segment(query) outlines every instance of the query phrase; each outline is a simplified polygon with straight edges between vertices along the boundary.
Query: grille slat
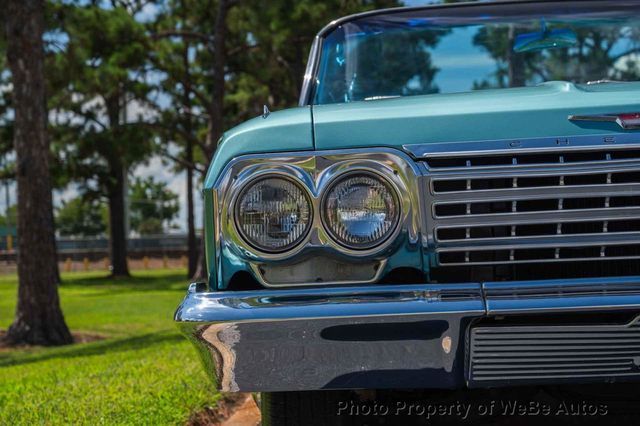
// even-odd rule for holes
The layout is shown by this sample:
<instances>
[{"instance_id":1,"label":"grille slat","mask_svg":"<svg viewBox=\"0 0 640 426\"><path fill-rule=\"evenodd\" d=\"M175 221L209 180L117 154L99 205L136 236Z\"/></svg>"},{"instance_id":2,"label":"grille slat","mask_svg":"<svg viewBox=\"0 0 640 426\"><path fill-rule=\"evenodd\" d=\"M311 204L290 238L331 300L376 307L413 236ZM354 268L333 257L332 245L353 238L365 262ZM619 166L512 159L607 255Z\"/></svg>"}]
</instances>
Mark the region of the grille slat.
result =
<instances>
[{"instance_id":1,"label":"grille slat","mask_svg":"<svg viewBox=\"0 0 640 426\"><path fill-rule=\"evenodd\" d=\"M640 158L640 150L631 150L613 153L609 157L601 147L591 152L591 158L586 155L577 158L574 154L566 155L567 154L528 155L516 156L505 154L474 156L469 159L465 159L469 154L463 152L453 153L447 153L447 157L459 154L459 158L438 158L428 154L424 156L431 170L444 171L451 173L464 172L471 169L477 172L484 172L496 169L514 171L525 169L570 169L588 166L595 168L604 168L613 166L620 167L637 165ZM624 149L620 145L619 149ZM587 154L583 152L579 154Z\"/></svg>"},{"instance_id":2,"label":"grille slat","mask_svg":"<svg viewBox=\"0 0 640 426\"><path fill-rule=\"evenodd\" d=\"M630 357L626 356L622 356L611 355L607 356L600 356L578 357L577 356L561 357L554 356L550 357L520 357L501 357L498 359L483 358L479 359L474 359L473 363L480 368L484 364L489 364L491 368L499 368L503 364L507 366L514 365L545 365L560 365L573 362L583 362L592 364L600 361L607 363L610 361L614 363L621 362L627 363Z\"/></svg>"},{"instance_id":3,"label":"grille slat","mask_svg":"<svg viewBox=\"0 0 640 426\"><path fill-rule=\"evenodd\" d=\"M476 250L480 251L489 250L500 250L512 248L555 248L579 246L581 247L590 246L601 246L633 244L640 244L640 232L626 232L624 233L577 234L572 235L564 234L555 234L540 236L502 237L481 238L473 239L474 243L482 243L481 246L473 245L469 245L470 240L457 241L453 240L440 242L441 252L454 249L471 251Z\"/></svg>"},{"instance_id":4,"label":"grille slat","mask_svg":"<svg viewBox=\"0 0 640 426\"><path fill-rule=\"evenodd\" d=\"M452 226L483 226L499 224L506 225L531 224L567 222L587 222L595 220L616 220L637 219L640 214L640 208L632 207L601 209L551 211L520 213L505 213L448 217L437 221L437 225Z\"/></svg>"},{"instance_id":5,"label":"grille slat","mask_svg":"<svg viewBox=\"0 0 640 426\"><path fill-rule=\"evenodd\" d=\"M549 198L550 192L559 198L580 198L586 196L593 198L601 197L630 196L635 196L640 195L640 182L635 184L614 184L567 186L531 187L523 187L488 190L480 190L458 191L438 194L438 204L458 202L467 202L471 203L478 202L514 200L543 199Z\"/></svg>"},{"instance_id":6,"label":"grille slat","mask_svg":"<svg viewBox=\"0 0 640 426\"><path fill-rule=\"evenodd\" d=\"M625 372L631 364L630 361L624 365L607 367L603 366L592 368L571 368L555 369L545 366L544 373L563 373L567 374L584 373L592 373L596 372L600 373L609 372ZM502 377L508 376L512 374L519 376L530 374L540 374L540 368L534 368L528 369L520 368L513 371L512 372L504 368L498 370ZM496 371L483 371L480 369L476 369L475 374L476 380L481 377L495 376Z\"/></svg>"},{"instance_id":7,"label":"grille slat","mask_svg":"<svg viewBox=\"0 0 640 426\"><path fill-rule=\"evenodd\" d=\"M427 168L429 225L433 228L432 243L438 265L493 265L602 260L619 260L640 259L640 150L626 150L619 147L603 147L595 149L547 152L535 154L504 154L473 156L457 154L451 158L425 158Z\"/></svg>"}]
</instances>

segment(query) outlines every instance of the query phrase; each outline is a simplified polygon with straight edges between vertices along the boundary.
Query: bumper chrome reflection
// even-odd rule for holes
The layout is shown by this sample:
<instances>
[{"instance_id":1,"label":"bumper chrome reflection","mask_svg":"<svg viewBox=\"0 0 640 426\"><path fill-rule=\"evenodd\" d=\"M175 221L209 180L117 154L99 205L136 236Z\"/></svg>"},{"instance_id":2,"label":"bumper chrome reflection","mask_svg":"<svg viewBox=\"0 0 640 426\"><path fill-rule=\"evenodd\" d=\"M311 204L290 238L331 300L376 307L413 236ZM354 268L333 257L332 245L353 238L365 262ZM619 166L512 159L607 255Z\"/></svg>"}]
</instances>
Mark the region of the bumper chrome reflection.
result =
<instances>
[{"instance_id":1,"label":"bumper chrome reflection","mask_svg":"<svg viewBox=\"0 0 640 426\"><path fill-rule=\"evenodd\" d=\"M465 348L471 323L486 316L554 312L640 310L640 276L615 279L440 285L400 285L233 292L205 292L204 286L194 284L174 316L181 329L195 344L218 389L225 391L274 391L376 388L456 388L465 386Z\"/></svg>"}]
</instances>

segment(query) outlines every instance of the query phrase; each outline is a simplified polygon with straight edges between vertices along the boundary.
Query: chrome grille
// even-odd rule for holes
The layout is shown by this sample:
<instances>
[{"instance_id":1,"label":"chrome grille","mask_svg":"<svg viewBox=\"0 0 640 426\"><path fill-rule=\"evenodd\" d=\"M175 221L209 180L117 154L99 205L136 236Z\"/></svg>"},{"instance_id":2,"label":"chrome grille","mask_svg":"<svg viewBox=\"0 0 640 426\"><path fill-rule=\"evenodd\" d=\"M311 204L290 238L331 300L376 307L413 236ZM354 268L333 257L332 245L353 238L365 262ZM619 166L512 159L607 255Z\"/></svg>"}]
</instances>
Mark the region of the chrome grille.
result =
<instances>
[{"instance_id":1,"label":"chrome grille","mask_svg":"<svg viewBox=\"0 0 640 426\"><path fill-rule=\"evenodd\" d=\"M495 153L466 156L456 153L454 157L439 156L425 159L428 190L427 200L429 243L435 254L435 264L443 266L516 264L577 261L638 259L640 255L640 150L616 146L582 150L546 151L542 153Z\"/></svg>"},{"instance_id":2,"label":"chrome grille","mask_svg":"<svg viewBox=\"0 0 640 426\"><path fill-rule=\"evenodd\" d=\"M564 381L586 381L621 380L640 376L640 327L637 319L626 325L581 325L559 326L555 325L519 326L489 326L475 327L471 330L469 374L470 387L480 387L524 383L530 384L538 381L547 383L560 383Z\"/></svg>"}]
</instances>

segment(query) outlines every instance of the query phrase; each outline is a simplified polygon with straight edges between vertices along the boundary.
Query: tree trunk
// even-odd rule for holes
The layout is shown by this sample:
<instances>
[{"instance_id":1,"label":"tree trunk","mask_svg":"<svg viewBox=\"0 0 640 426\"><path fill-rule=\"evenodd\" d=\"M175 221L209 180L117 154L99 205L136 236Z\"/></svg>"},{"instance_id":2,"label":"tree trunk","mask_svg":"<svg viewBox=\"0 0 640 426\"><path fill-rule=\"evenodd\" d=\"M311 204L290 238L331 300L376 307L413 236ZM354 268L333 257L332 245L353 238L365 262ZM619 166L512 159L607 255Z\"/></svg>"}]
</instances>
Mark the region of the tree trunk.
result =
<instances>
[{"instance_id":1,"label":"tree trunk","mask_svg":"<svg viewBox=\"0 0 640 426\"><path fill-rule=\"evenodd\" d=\"M209 117L205 147L206 165L208 170L213 156L217 148L218 141L223 132L224 125L223 121L224 111L225 83L225 71L227 58L226 43L227 32L228 30L226 19L230 9L235 3L228 0L220 0L217 13L214 27L213 40L214 55L212 67L212 75L213 86L211 102L208 108ZM198 263L198 268L193 278L199 278L208 277L204 239L206 235L202 235L201 250ZM205 216L208 212L204 211Z\"/></svg>"},{"instance_id":2,"label":"tree trunk","mask_svg":"<svg viewBox=\"0 0 640 426\"><path fill-rule=\"evenodd\" d=\"M507 52L509 87L520 87L525 86L526 78L524 71L525 67L523 56L524 55L513 52L511 46L513 46L516 35L514 26L510 26L509 31L509 48Z\"/></svg>"},{"instance_id":3,"label":"tree trunk","mask_svg":"<svg viewBox=\"0 0 640 426\"><path fill-rule=\"evenodd\" d=\"M195 227L193 188L194 169L193 166L194 159L193 150L193 142L191 138L193 130L191 112L191 80L189 58L189 51L190 45L186 39L183 54L183 64L185 76L183 83L184 85L184 97L183 102L186 114L184 114L184 128L185 132L188 136L186 140L185 160L187 165L186 169L187 181L186 189L187 191L187 219L188 241L188 277L195 277L198 267L198 250Z\"/></svg>"},{"instance_id":4,"label":"tree trunk","mask_svg":"<svg viewBox=\"0 0 640 426\"><path fill-rule=\"evenodd\" d=\"M188 277L193 277L197 271L198 257L198 249L196 236L194 210L193 185L193 169L190 167L187 168L187 211L188 233ZM191 141L187 141L187 160L189 163L193 163L193 158Z\"/></svg>"},{"instance_id":5,"label":"tree trunk","mask_svg":"<svg viewBox=\"0 0 640 426\"><path fill-rule=\"evenodd\" d=\"M225 83L225 71L227 58L226 43L227 32L228 30L226 20L229 10L232 5L228 0L220 0L213 34L214 54L212 69L212 97L208 112L210 116L208 127L206 144L209 151L204 154L208 155L207 161L209 162L215 151L219 139L223 132L224 125L223 121L224 111Z\"/></svg>"},{"instance_id":6,"label":"tree trunk","mask_svg":"<svg viewBox=\"0 0 640 426\"><path fill-rule=\"evenodd\" d=\"M117 277L125 277L130 276L127 261L127 240L125 220L124 179L125 168L119 159L111 159L110 164L112 182L109 188L109 214L110 234L109 247L112 271L112 276Z\"/></svg>"},{"instance_id":7,"label":"tree trunk","mask_svg":"<svg viewBox=\"0 0 640 426\"><path fill-rule=\"evenodd\" d=\"M13 97L15 112L15 126L14 141L17 169L17 190L18 276L19 280L18 297L15 318L6 335L8 341L15 344L59 345L72 343L72 337L63 317L58 294L58 275L52 207L51 177L49 171L50 148L47 133L47 116L44 75L44 54L42 37L44 29L44 2L36 0L5 0L2 4L8 46L7 55L13 81Z\"/></svg>"}]
</instances>

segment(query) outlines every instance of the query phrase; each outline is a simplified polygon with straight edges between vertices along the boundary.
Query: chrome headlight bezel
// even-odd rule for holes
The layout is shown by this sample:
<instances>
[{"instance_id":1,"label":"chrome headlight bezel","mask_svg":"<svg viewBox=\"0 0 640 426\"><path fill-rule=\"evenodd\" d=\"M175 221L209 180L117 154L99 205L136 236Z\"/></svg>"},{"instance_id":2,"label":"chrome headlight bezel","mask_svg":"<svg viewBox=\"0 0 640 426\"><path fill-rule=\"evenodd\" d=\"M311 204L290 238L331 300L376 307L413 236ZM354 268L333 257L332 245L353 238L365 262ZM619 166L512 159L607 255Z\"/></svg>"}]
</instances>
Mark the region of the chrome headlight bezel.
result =
<instances>
[{"instance_id":1,"label":"chrome headlight bezel","mask_svg":"<svg viewBox=\"0 0 640 426\"><path fill-rule=\"evenodd\" d=\"M324 190L319 204L320 216L324 229L333 241L337 244L349 250L362 251L373 250L379 248L394 237L399 227L402 216L402 205L397 187L388 179L383 175L377 172L367 169L357 169L342 173L334 177L327 184ZM394 205L397 210L393 224L383 237L375 241L368 244L349 244L336 235L327 217L327 207L328 199L334 189L340 184L357 176L365 176L376 180L386 187L393 200Z\"/></svg>"},{"instance_id":2,"label":"chrome headlight bezel","mask_svg":"<svg viewBox=\"0 0 640 426\"><path fill-rule=\"evenodd\" d=\"M314 224L315 208L313 201L308 189L304 183L298 181L292 177L284 174L267 173L249 180L242 185L234 196L232 207L234 218L234 225L238 234L244 242L259 252L273 254L277 254L289 252L299 245L306 239ZM255 241L246 234L241 224L240 211L240 204L244 196L251 189L260 183L270 179L277 179L288 182L295 186L302 194L307 204L309 215L305 230L300 236L290 243L284 246L272 249L262 246Z\"/></svg>"},{"instance_id":3,"label":"chrome headlight bezel","mask_svg":"<svg viewBox=\"0 0 640 426\"><path fill-rule=\"evenodd\" d=\"M423 264L418 248L421 242L421 204L418 191L420 171L418 165L402 152L391 148L369 148L346 150L261 154L253 154L240 156L231 161L211 185L213 191L212 222L215 263L208 267L215 268L221 282L228 282L237 272L250 272L264 287L281 287L285 285L267 282L263 271L302 261L311 262L318 256L369 264L373 275L359 279L353 283L375 282L388 268L402 266L419 268ZM370 172L382 177L394 190L399 202L399 220L392 234L380 244L368 249L352 249L338 243L327 232L321 218L321 201L325 192L333 182L349 174ZM262 251L251 245L242 237L236 225L235 208L236 200L245 186L256 179L274 175L291 179L307 191L313 205L313 225L302 241L288 250L275 253ZM286 284L294 286L307 286L318 285L319 281L301 277L301 282ZM337 278L335 281L321 281L323 285L349 284Z\"/></svg>"}]
</instances>

